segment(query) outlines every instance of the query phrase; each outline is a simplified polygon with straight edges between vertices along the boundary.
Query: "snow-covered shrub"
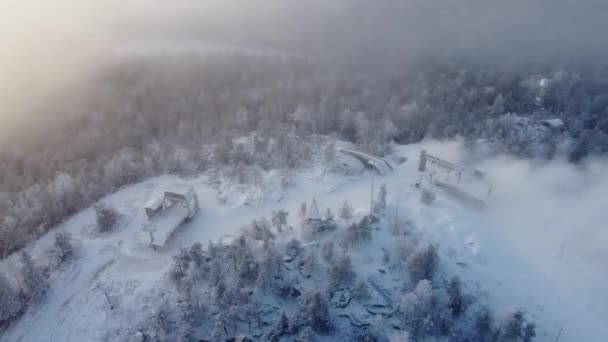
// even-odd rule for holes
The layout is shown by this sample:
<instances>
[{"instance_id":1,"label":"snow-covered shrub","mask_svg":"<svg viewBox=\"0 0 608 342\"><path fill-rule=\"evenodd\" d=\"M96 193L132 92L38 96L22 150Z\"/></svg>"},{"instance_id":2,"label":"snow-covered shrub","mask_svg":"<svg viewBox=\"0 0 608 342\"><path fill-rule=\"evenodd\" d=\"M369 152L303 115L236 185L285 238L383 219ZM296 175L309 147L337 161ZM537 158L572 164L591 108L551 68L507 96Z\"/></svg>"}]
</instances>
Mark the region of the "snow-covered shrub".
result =
<instances>
[{"instance_id":1,"label":"snow-covered shrub","mask_svg":"<svg viewBox=\"0 0 608 342\"><path fill-rule=\"evenodd\" d=\"M431 245L426 248L412 255L407 261L407 267L410 278L412 282L416 283L421 280L426 279L431 280L435 272L439 259L437 252L436 247Z\"/></svg>"},{"instance_id":2,"label":"snow-covered shrub","mask_svg":"<svg viewBox=\"0 0 608 342\"><path fill-rule=\"evenodd\" d=\"M53 265L57 266L65 262L72 256L73 252L73 247L71 241L71 234L65 231L61 231L55 235L54 243L52 247L48 252L50 260Z\"/></svg>"},{"instance_id":3,"label":"snow-covered shrub","mask_svg":"<svg viewBox=\"0 0 608 342\"><path fill-rule=\"evenodd\" d=\"M24 308L24 304L20 299L16 290L11 286L9 282L4 275L5 274L0 273L0 325L6 322L9 322L20 314Z\"/></svg>"},{"instance_id":4,"label":"snow-covered shrub","mask_svg":"<svg viewBox=\"0 0 608 342\"><path fill-rule=\"evenodd\" d=\"M428 205L435 201L436 197L435 193L427 189L425 189L422 191L421 198L421 202Z\"/></svg>"},{"instance_id":5,"label":"snow-covered shrub","mask_svg":"<svg viewBox=\"0 0 608 342\"><path fill-rule=\"evenodd\" d=\"M98 229L102 232L106 232L112 230L118 219L119 215L117 211L113 208L105 205L101 203L94 205L94 207L96 214L96 220Z\"/></svg>"},{"instance_id":6,"label":"snow-covered shrub","mask_svg":"<svg viewBox=\"0 0 608 342\"><path fill-rule=\"evenodd\" d=\"M27 293L32 301L36 301L42 298L48 290L50 286L46 277L43 271L39 266L35 265L31 257L28 252L23 252L20 257L22 264L21 274L23 278L23 282Z\"/></svg>"},{"instance_id":7,"label":"snow-covered shrub","mask_svg":"<svg viewBox=\"0 0 608 342\"><path fill-rule=\"evenodd\" d=\"M344 220L348 220L352 219L354 210L348 201L345 201L341 207L340 206L339 212L338 214L340 218Z\"/></svg>"},{"instance_id":8,"label":"snow-covered shrub","mask_svg":"<svg viewBox=\"0 0 608 342\"><path fill-rule=\"evenodd\" d=\"M327 300L322 296L320 292L312 291L303 294L298 301L297 311L295 317L295 324L299 327L303 327L310 326L316 333L326 333L332 330L333 326L329 312Z\"/></svg>"}]
</instances>

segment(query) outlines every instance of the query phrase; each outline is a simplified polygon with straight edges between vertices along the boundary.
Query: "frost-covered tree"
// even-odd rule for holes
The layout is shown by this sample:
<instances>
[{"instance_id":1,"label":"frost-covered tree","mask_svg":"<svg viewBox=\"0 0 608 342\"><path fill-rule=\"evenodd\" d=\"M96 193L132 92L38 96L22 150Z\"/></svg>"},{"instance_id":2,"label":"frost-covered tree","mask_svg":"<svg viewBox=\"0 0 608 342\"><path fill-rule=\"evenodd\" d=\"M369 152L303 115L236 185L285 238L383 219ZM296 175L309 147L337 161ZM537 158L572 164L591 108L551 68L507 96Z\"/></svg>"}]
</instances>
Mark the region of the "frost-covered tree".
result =
<instances>
[{"instance_id":1,"label":"frost-covered tree","mask_svg":"<svg viewBox=\"0 0 608 342\"><path fill-rule=\"evenodd\" d=\"M295 319L295 323L300 327L310 326L316 333L326 333L332 330L333 326L330 315L327 301L319 292L313 291L304 293L299 299Z\"/></svg>"},{"instance_id":2,"label":"frost-covered tree","mask_svg":"<svg viewBox=\"0 0 608 342\"><path fill-rule=\"evenodd\" d=\"M325 219L332 220L333 220L335 216L332 210L330 209L332 208L327 208L326 212L325 213Z\"/></svg>"},{"instance_id":3,"label":"frost-covered tree","mask_svg":"<svg viewBox=\"0 0 608 342\"><path fill-rule=\"evenodd\" d=\"M26 292L31 300L36 301L41 299L47 292L50 286L46 277L42 269L35 264L28 252L23 251L20 258L22 264L21 273Z\"/></svg>"},{"instance_id":4,"label":"frost-covered tree","mask_svg":"<svg viewBox=\"0 0 608 342\"><path fill-rule=\"evenodd\" d=\"M355 274L352 268L350 256L346 255L337 262L331 265L329 272L329 277L330 289L334 290L343 287L349 287L354 279Z\"/></svg>"},{"instance_id":5,"label":"frost-covered tree","mask_svg":"<svg viewBox=\"0 0 608 342\"><path fill-rule=\"evenodd\" d=\"M290 322L290 321L286 314L283 312L280 319L270 333L268 334L267 339L270 341L278 341L280 337L287 334L291 334L293 332L294 328Z\"/></svg>"},{"instance_id":6,"label":"frost-covered tree","mask_svg":"<svg viewBox=\"0 0 608 342\"><path fill-rule=\"evenodd\" d=\"M372 230L371 223L371 219L368 215L358 222L352 223L347 229L347 242L351 245L353 245L364 241L368 241L372 238L371 234Z\"/></svg>"},{"instance_id":7,"label":"frost-covered tree","mask_svg":"<svg viewBox=\"0 0 608 342\"><path fill-rule=\"evenodd\" d=\"M324 260L329 263L333 262L334 256L334 244L332 241L328 241L323 245L322 250L322 254L323 260Z\"/></svg>"},{"instance_id":8,"label":"frost-covered tree","mask_svg":"<svg viewBox=\"0 0 608 342\"><path fill-rule=\"evenodd\" d=\"M449 282L447 290L448 300L449 300L448 304L448 308L450 308L453 316L459 316L465 311L463 300L461 280L457 277L452 277Z\"/></svg>"},{"instance_id":9,"label":"frost-covered tree","mask_svg":"<svg viewBox=\"0 0 608 342\"><path fill-rule=\"evenodd\" d=\"M522 337L523 341L524 342L531 342L536 336L536 326L535 324L531 322L527 322L523 329Z\"/></svg>"},{"instance_id":10,"label":"frost-covered tree","mask_svg":"<svg viewBox=\"0 0 608 342\"><path fill-rule=\"evenodd\" d=\"M353 209L348 201L345 201L342 206L341 206L338 214L340 218L344 220L348 220L352 219L354 210Z\"/></svg>"},{"instance_id":11,"label":"frost-covered tree","mask_svg":"<svg viewBox=\"0 0 608 342\"><path fill-rule=\"evenodd\" d=\"M177 283L179 288L182 280L186 277L190 265L191 259L191 253L186 248L181 248L179 252L173 257L174 263L171 272L171 279Z\"/></svg>"},{"instance_id":12,"label":"frost-covered tree","mask_svg":"<svg viewBox=\"0 0 608 342\"><path fill-rule=\"evenodd\" d=\"M297 341L300 342L315 342L316 340L314 333L314 330L309 326L305 326L299 333Z\"/></svg>"},{"instance_id":13,"label":"frost-covered tree","mask_svg":"<svg viewBox=\"0 0 608 342\"><path fill-rule=\"evenodd\" d=\"M306 218L307 212L307 203L303 202L300 204L300 208L298 213L301 219L302 219Z\"/></svg>"},{"instance_id":14,"label":"frost-covered tree","mask_svg":"<svg viewBox=\"0 0 608 342\"><path fill-rule=\"evenodd\" d=\"M96 217L97 226L100 231L105 232L112 230L118 219L119 215L117 211L113 208L102 203L100 203L94 206Z\"/></svg>"},{"instance_id":15,"label":"frost-covered tree","mask_svg":"<svg viewBox=\"0 0 608 342\"><path fill-rule=\"evenodd\" d=\"M266 250L259 263L259 267L258 276L256 282L257 285L264 293L275 285L275 278L280 277L282 270L282 258L278 254L272 247Z\"/></svg>"},{"instance_id":16,"label":"frost-covered tree","mask_svg":"<svg viewBox=\"0 0 608 342\"><path fill-rule=\"evenodd\" d=\"M488 308L484 307L476 314L474 325L474 330L473 335L476 341L485 342L491 341L494 337L493 326L494 322L492 314Z\"/></svg>"},{"instance_id":17,"label":"frost-covered tree","mask_svg":"<svg viewBox=\"0 0 608 342\"><path fill-rule=\"evenodd\" d=\"M194 263L195 267L201 267L206 261L205 251L203 249L201 243L197 242L191 246L189 251L190 257Z\"/></svg>"},{"instance_id":18,"label":"frost-covered tree","mask_svg":"<svg viewBox=\"0 0 608 342\"><path fill-rule=\"evenodd\" d=\"M417 336L423 336L428 334L433 331L433 290L430 281L426 280L421 280L413 291L402 296L400 300L399 309L402 315L402 321L406 330Z\"/></svg>"},{"instance_id":19,"label":"frost-covered tree","mask_svg":"<svg viewBox=\"0 0 608 342\"><path fill-rule=\"evenodd\" d=\"M386 208L387 202L387 190L386 185L383 184L380 188L379 193L378 191L377 197L374 203L373 210L374 208L374 213L379 214Z\"/></svg>"},{"instance_id":20,"label":"frost-covered tree","mask_svg":"<svg viewBox=\"0 0 608 342\"><path fill-rule=\"evenodd\" d=\"M272 223L279 233L283 233L283 228L287 223L288 212L284 210L278 210L272 212Z\"/></svg>"},{"instance_id":21,"label":"frost-covered tree","mask_svg":"<svg viewBox=\"0 0 608 342\"><path fill-rule=\"evenodd\" d=\"M525 320L523 312L518 310L507 316L502 324L501 341L509 342L510 341L515 341L523 337L524 331Z\"/></svg>"},{"instance_id":22,"label":"frost-covered tree","mask_svg":"<svg viewBox=\"0 0 608 342\"><path fill-rule=\"evenodd\" d=\"M313 276L317 271L319 267L319 263L318 260L317 255L315 252L311 252L306 254L306 255L302 261L300 267L301 272L306 278Z\"/></svg>"},{"instance_id":23,"label":"frost-covered tree","mask_svg":"<svg viewBox=\"0 0 608 342\"><path fill-rule=\"evenodd\" d=\"M263 218L258 220L254 220L251 226L250 232L253 239L255 240L259 240L263 242L265 248L269 247L271 241L275 240L275 234L271 231L270 224L266 218Z\"/></svg>"},{"instance_id":24,"label":"frost-covered tree","mask_svg":"<svg viewBox=\"0 0 608 342\"><path fill-rule=\"evenodd\" d=\"M221 313L216 316L216 317L214 321L211 333L212 340L215 341L224 341L226 340L228 336L228 332L226 326L224 318Z\"/></svg>"},{"instance_id":25,"label":"frost-covered tree","mask_svg":"<svg viewBox=\"0 0 608 342\"><path fill-rule=\"evenodd\" d=\"M23 303L20 299L16 290L11 286L9 282L4 275L5 274L0 273L0 324L11 321L15 317L20 314L24 307Z\"/></svg>"},{"instance_id":26,"label":"frost-covered tree","mask_svg":"<svg viewBox=\"0 0 608 342\"><path fill-rule=\"evenodd\" d=\"M426 248L417 252L408 258L407 263L407 268L411 281L416 283L421 280L426 279L431 280L435 272L439 259L435 245L431 245Z\"/></svg>"}]
</instances>

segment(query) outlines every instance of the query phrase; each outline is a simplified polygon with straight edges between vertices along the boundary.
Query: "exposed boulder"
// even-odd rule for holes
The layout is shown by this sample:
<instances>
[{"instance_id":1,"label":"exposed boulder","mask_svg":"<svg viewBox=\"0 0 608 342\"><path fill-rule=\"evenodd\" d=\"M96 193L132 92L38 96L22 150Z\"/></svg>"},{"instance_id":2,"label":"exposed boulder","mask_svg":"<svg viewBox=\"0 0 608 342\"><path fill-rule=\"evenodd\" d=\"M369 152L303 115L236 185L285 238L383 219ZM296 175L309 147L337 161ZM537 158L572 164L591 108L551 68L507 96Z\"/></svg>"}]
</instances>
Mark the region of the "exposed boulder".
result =
<instances>
[{"instance_id":1,"label":"exposed boulder","mask_svg":"<svg viewBox=\"0 0 608 342\"><path fill-rule=\"evenodd\" d=\"M343 308L347 307L350 303L352 296L352 292L348 289L339 289L334 292L334 293L331 300L332 305L336 307L337 308Z\"/></svg>"}]
</instances>

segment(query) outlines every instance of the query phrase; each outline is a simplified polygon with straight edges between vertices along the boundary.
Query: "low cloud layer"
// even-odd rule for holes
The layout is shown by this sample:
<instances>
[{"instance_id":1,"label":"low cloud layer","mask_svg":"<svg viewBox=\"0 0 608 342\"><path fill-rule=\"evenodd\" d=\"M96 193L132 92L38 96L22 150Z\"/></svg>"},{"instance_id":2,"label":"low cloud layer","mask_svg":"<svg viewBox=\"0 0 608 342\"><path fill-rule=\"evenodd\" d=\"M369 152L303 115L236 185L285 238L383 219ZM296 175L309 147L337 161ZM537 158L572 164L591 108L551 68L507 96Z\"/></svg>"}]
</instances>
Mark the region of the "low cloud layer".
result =
<instances>
[{"instance_id":1,"label":"low cloud layer","mask_svg":"<svg viewBox=\"0 0 608 342\"><path fill-rule=\"evenodd\" d=\"M608 331L603 322L608 318L608 276L604 270L608 267L608 231L605 227L608 220L608 212L605 208L608 181L605 176L608 171L608 161L598 159L588 160L579 166L560 160L542 162L515 158L503 155L477 158L460 141L452 142L425 141L421 143L428 152L459 163L468 163L484 171L495 186L490 196L481 195L488 205L487 210L461 216L456 224L464 231L471 231L470 241L477 243L474 248L481 263L491 268L489 276L484 285L488 287L496 286L502 305L527 305L542 304L537 321L542 330L554 337L563 328L562 337L568 340L593 340ZM474 268L475 277L485 277L483 267ZM496 279L509 279L507 287L499 281L495 283Z\"/></svg>"},{"instance_id":2,"label":"low cloud layer","mask_svg":"<svg viewBox=\"0 0 608 342\"><path fill-rule=\"evenodd\" d=\"M57 1L44 0L33 3L12 2L4 9L0 66L0 80L5 87L1 99L4 108L0 117L6 127L9 121L24 120L30 112L41 111L48 96L60 91L69 92L77 81L90 73L118 46L144 40L189 40L290 51L328 59L340 66L383 68L390 72L397 67L423 60L433 59L449 61L462 57L498 63L511 60L549 61L598 60L608 51L608 40L603 34L608 28L604 15L608 10L608 2L598 0L516 0L512 1L462 0L388 0L384 1L340 0L295 2L275 0L250 1L238 0L180 0L165 2L146 0L129 1L63 0Z\"/></svg>"}]
</instances>

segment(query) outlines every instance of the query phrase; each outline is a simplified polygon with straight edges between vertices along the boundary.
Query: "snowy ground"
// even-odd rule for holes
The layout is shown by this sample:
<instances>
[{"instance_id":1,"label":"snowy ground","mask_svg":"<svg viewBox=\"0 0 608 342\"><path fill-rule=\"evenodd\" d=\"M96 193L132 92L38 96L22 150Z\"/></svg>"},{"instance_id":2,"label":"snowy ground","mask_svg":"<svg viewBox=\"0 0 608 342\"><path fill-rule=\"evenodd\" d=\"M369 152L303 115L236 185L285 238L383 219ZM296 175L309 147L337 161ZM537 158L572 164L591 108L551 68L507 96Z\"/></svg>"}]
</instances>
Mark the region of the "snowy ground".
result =
<instances>
[{"instance_id":1,"label":"snowy ground","mask_svg":"<svg viewBox=\"0 0 608 342\"><path fill-rule=\"evenodd\" d=\"M32 254L40 259L60 228L72 233L76 246L76 259L52 276L52 287L42 304L32 308L3 334L2 341L95 341L124 339L124 332L150 313L168 289L166 275L176 251L198 241L206 244L238 233L244 225L277 209L287 209L294 228L300 204L315 197L321 211L330 208L335 212L345 200L350 201L359 216L369 212L370 200L371 174L366 171L350 176L335 174L318 164L311 168L292 175L292 184L283 187L280 182L285 175L275 171L264 173L261 186L253 188L231 183L213 174L204 174L197 178L182 179L172 176L157 177L125 188L102 200L119 209L122 215L119 227L113 233L99 234L95 230L93 209L87 209L74 216L32 245ZM521 164L513 163L514 172L508 173L487 163L487 170L496 174L497 187L488 200L489 209L483 212L471 209L446 196L441 196L430 206L420 204L420 191L413 186L422 177L417 170L417 155L422 148L435 155L448 157L455 161L461 160L456 143L429 143L397 147L394 154L407 157L409 161L395 167L395 172L387 177L374 177L375 185L387 184L389 207L387 213L412 222L429 241L438 245L443 268L450 273L460 275L469 291L487 294L487 300L496 308L522 308L538 326L538 341L554 341L561 328L561 341L602 341L608 334L608 277L606 272L608 235L594 225L608 218L598 202L574 213L582 218L569 217L559 202L539 198L535 208L530 208L529 191L520 179L516 182L509 178L523 176ZM152 196L159 195L170 183L179 182L193 185L201 201L201 210L194 219L180 227L165 249L154 251L138 243L135 237L146 220L142 206ZM366 259L363 254L354 265L364 272ZM10 260L0 265L12 272ZM560 177L555 177L548 186L560 184ZM563 195L585 199L586 194Z\"/></svg>"}]
</instances>

